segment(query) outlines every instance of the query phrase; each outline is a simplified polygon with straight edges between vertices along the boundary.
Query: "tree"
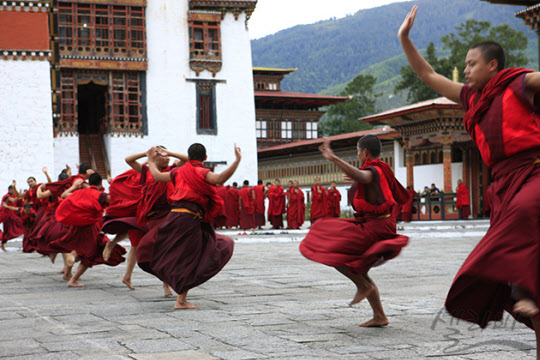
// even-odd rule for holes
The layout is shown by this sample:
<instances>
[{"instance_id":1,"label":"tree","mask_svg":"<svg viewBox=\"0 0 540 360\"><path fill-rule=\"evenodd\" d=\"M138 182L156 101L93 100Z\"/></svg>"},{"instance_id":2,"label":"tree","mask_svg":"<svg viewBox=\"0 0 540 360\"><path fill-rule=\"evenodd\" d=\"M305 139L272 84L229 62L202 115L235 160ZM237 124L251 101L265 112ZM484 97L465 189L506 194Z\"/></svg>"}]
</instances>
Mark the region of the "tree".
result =
<instances>
[{"instance_id":1,"label":"tree","mask_svg":"<svg viewBox=\"0 0 540 360\"><path fill-rule=\"evenodd\" d=\"M321 135L328 136L353 132L371 128L371 125L357 120L361 117L369 115L376 112L375 106L376 98L382 95L374 93L374 86L376 82L376 78L371 75L362 75L360 74L351 81L339 95L351 97L347 101L330 106L326 114L326 119L320 123L321 127Z\"/></svg>"},{"instance_id":2,"label":"tree","mask_svg":"<svg viewBox=\"0 0 540 360\"><path fill-rule=\"evenodd\" d=\"M432 66L436 72L447 77L451 78L453 69L457 67L459 74L459 81L464 82L465 59L470 46L483 41L494 41L499 43L505 51L507 60L506 67L513 66L525 66L528 62L525 52L528 42L526 35L521 31L516 31L506 24L491 27L491 23L487 21L479 21L471 19L456 27L456 33L451 33L442 37L443 48L449 52L449 56L440 59L435 56L435 48L432 42L428 45L426 59ZM407 100L413 103L435 98L439 95L420 81L410 66L402 67L400 74L403 79L394 87L394 94L408 89Z\"/></svg>"}]
</instances>

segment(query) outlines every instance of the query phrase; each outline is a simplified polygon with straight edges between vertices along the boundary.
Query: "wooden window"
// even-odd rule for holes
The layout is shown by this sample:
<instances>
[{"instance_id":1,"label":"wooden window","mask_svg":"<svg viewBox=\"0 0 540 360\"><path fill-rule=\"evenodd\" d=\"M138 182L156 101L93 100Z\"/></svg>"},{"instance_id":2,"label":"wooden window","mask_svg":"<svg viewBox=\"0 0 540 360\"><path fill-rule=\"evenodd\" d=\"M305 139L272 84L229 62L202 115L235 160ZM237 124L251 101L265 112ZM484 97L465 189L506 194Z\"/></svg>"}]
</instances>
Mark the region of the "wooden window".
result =
<instances>
[{"instance_id":1,"label":"wooden window","mask_svg":"<svg viewBox=\"0 0 540 360\"><path fill-rule=\"evenodd\" d=\"M220 28L220 22L196 21L190 21L189 25L190 27L190 59L218 60L221 59Z\"/></svg>"},{"instance_id":2,"label":"wooden window","mask_svg":"<svg viewBox=\"0 0 540 360\"><path fill-rule=\"evenodd\" d=\"M110 122L110 130L116 132L140 132L142 129L142 102L141 98L142 94L140 80L140 73L134 72L112 72L110 76L110 92L109 94L111 107Z\"/></svg>"},{"instance_id":3,"label":"wooden window","mask_svg":"<svg viewBox=\"0 0 540 360\"><path fill-rule=\"evenodd\" d=\"M215 82L202 82L197 84L197 134L208 134L217 135L216 110L215 87Z\"/></svg>"},{"instance_id":4,"label":"wooden window","mask_svg":"<svg viewBox=\"0 0 540 360\"><path fill-rule=\"evenodd\" d=\"M146 49L145 36L145 11L143 7L118 6L91 4L83 4L79 3L73 4L63 2L58 4L58 21L59 49L61 54L78 55L117 56L129 56L144 57Z\"/></svg>"},{"instance_id":5,"label":"wooden window","mask_svg":"<svg viewBox=\"0 0 540 360\"><path fill-rule=\"evenodd\" d=\"M281 138L284 139L292 139L292 122L290 121L282 121L281 124Z\"/></svg>"},{"instance_id":6,"label":"wooden window","mask_svg":"<svg viewBox=\"0 0 540 360\"><path fill-rule=\"evenodd\" d=\"M281 138L281 121L267 121L267 139L272 140L282 139Z\"/></svg>"},{"instance_id":7,"label":"wooden window","mask_svg":"<svg viewBox=\"0 0 540 360\"><path fill-rule=\"evenodd\" d=\"M263 120L257 120L256 123L256 134L257 138L266 139L267 137L267 129L266 131L267 126L267 122Z\"/></svg>"},{"instance_id":8,"label":"wooden window","mask_svg":"<svg viewBox=\"0 0 540 360\"><path fill-rule=\"evenodd\" d=\"M292 138L296 140L299 139L305 139L306 137L306 123L304 122L300 122L296 121L292 123Z\"/></svg>"},{"instance_id":9,"label":"wooden window","mask_svg":"<svg viewBox=\"0 0 540 360\"><path fill-rule=\"evenodd\" d=\"M74 74L72 71L62 71L60 75L61 104L61 114L59 123L57 125L57 130L61 132L68 131L75 131L76 127L76 115L75 108L76 90Z\"/></svg>"}]
</instances>

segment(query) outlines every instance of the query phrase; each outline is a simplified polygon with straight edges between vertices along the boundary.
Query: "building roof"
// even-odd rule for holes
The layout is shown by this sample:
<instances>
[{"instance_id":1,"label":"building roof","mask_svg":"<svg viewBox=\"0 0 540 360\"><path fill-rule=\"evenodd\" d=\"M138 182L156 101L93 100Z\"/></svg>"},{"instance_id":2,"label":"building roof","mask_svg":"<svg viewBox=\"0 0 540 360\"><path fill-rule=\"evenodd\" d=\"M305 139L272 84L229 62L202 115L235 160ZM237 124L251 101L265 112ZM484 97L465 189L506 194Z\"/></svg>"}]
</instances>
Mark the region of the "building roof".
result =
<instances>
[{"instance_id":1,"label":"building roof","mask_svg":"<svg viewBox=\"0 0 540 360\"><path fill-rule=\"evenodd\" d=\"M420 102L402 107L386 111L376 114L360 118L359 120L366 122L372 122L376 123L380 121L388 118L392 118L402 116L412 113L417 113L422 111L436 108L437 109L443 109L447 108L452 109L462 109L461 105L456 103L448 98L442 97L432 99Z\"/></svg>"},{"instance_id":2,"label":"building roof","mask_svg":"<svg viewBox=\"0 0 540 360\"><path fill-rule=\"evenodd\" d=\"M297 104L301 104L321 106L325 106L343 102L349 99L349 97L343 96L330 96L314 94L267 90L255 90L255 100L260 103L271 102L276 103Z\"/></svg>"},{"instance_id":3,"label":"building roof","mask_svg":"<svg viewBox=\"0 0 540 360\"><path fill-rule=\"evenodd\" d=\"M258 158L268 158L277 156L316 151L323 142L324 138L316 138L318 139L305 140L264 148L258 150ZM374 129L331 136L327 137L333 144L333 148L341 148L355 146L359 137L370 134L378 136L381 139L396 139L400 137L400 134L392 128L388 127Z\"/></svg>"},{"instance_id":4,"label":"building roof","mask_svg":"<svg viewBox=\"0 0 540 360\"><path fill-rule=\"evenodd\" d=\"M285 75L289 74L298 70L297 68L283 69L274 68L258 67L252 67L253 72L254 74L263 75Z\"/></svg>"}]
</instances>

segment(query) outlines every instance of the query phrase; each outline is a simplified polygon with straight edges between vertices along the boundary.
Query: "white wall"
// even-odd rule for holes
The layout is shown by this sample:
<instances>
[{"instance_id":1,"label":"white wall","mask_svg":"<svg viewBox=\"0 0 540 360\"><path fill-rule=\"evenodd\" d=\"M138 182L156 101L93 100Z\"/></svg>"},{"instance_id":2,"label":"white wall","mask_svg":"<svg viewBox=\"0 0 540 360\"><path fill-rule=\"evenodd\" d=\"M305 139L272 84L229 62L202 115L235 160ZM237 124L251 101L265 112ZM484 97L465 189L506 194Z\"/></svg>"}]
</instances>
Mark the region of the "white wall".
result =
<instances>
[{"instance_id":1,"label":"white wall","mask_svg":"<svg viewBox=\"0 0 540 360\"><path fill-rule=\"evenodd\" d=\"M71 134L67 135L58 135L54 140L54 154L55 170L53 174L51 174L51 180L56 181L58 176L63 169L66 168L66 164L70 166L73 174L77 174L77 169L75 165L80 163L79 149L79 137L75 134Z\"/></svg>"},{"instance_id":2,"label":"white wall","mask_svg":"<svg viewBox=\"0 0 540 360\"><path fill-rule=\"evenodd\" d=\"M0 194L5 194L12 180L17 180L17 187L24 189L28 188L26 180L29 176L34 176L38 182L45 182L46 178L42 172L44 166L48 167L51 176L54 170L53 134L50 73L49 62L44 61L0 60L0 160Z\"/></svg>"},{"instance_id":3,"label":"white wall","mask_svg":"<svg viewBox=\"0 0 540 360\"><path fill-rule=\"evenodd\" d=\"M158 0L149 2L146 13L147 23L148 68L147 75L148 136L142 138L113 138L106 140L113 174L117 174L116 169L123 169L121 163L126 155L146 150L153 145L163 145L171 150L185 153L190 145L195 142L203 143L207 149L208 161L226 161L228 167L235 159L233 145L235 141L242 150L243 159L236 173L231 180L240 183L246 179L255 184L257 177L257 160L255 126L255 112L250 41L248 32L245 26L245 14L241 14L236 21L231 13L227 13L221 24L222 58L223 66L214 78L209 71L202 71L198 76L189 67L189 41L187 15L188 7L186 1L175 1ZM198 135L196 131L196 84L185 79L199 79L222 80L216 87L217 135ZM218 165L216 172L222 171L225 167Z\"/></svg>"}]
</instances>

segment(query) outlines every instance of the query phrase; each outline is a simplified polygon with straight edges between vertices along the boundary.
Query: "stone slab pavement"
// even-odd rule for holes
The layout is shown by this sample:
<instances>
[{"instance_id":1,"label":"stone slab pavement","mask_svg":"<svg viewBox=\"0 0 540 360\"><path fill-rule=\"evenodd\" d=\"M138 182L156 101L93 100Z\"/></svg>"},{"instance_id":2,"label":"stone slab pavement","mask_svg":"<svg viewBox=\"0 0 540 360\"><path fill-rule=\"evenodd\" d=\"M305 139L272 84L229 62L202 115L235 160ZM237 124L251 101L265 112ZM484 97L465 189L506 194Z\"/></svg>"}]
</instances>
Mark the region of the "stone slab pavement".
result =
<instances>
[{"instance_id":1,"label":"stone slab pavement","mask_svg":"<svg viewBox=\"0 0 540 360\"><path fill-rule=\"evenodd\" d=\"M467 323L454 321L443 311L445 297L453 278L463 261L488 228L487 221L400 224L401 232L410 236L410 242L399 257L370 272L380 289L383 305L391 323L385 328L367 329L357 326L371 316L369 305L364 302L353 308L346 306L354 294L354 286L334 269L309 261L299 253L298 246L307 229L269 235L237 235L238 231L225 232L237 239L234 257L219 275L189 293L188 300L201 307L197 310L173 311L174 299L164 297L160 281L136 268L133 279L136 290L130 290L121 283L126 263L114 268L101 265L88 270L82 279L87 288L70 289L57 273L61 267L38 255L20 253L20 240L8 242L8 253L0 253L0 359L92 359L183 360L312 359L400 359L489 360L534 359L535 345L534 333L509 317L482 330Z\"/></svg>"}]
</instances>

